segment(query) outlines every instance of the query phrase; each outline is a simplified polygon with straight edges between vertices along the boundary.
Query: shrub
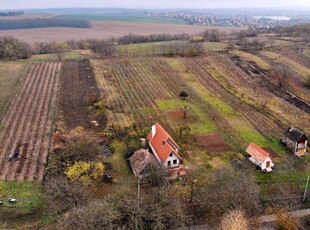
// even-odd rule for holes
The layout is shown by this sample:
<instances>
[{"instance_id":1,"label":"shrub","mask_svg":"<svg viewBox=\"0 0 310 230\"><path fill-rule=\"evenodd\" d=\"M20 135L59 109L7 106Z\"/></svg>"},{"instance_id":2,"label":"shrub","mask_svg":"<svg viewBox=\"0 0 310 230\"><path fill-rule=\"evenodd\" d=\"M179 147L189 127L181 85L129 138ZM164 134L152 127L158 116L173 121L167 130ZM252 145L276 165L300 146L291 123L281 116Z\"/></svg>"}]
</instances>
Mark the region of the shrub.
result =
<instances>
[{"instance_id":1,"label":"shrub","mask_svg":"<svg viewBox=\"0 0 310 230\"><path fill-rule=\"evenodd\" d=\"M249 225L246 217L244 212L243 212L239 210L232 210L230 211L224 215L221 221L220 228L220 230L247 230L249 229Z\"/></svg>"}]
</instances>

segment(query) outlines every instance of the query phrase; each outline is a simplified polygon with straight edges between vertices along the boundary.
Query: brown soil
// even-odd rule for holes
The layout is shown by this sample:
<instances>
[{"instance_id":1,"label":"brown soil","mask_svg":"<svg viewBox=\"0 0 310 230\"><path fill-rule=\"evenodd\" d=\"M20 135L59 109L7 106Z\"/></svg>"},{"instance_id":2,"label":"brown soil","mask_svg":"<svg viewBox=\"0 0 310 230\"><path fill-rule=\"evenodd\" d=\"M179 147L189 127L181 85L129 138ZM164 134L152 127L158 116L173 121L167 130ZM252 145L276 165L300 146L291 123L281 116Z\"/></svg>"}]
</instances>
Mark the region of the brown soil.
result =
<instances>
[{"instance_id":1,"label":"brown soil","mask_svg":"<svg viewBox=\"0 0 310 230\"><path fill-rule=\"evenodd\" d=\"M50 146L51 135L54 125L53 121L55 112L56 98L59 80L59 72L61 67L61 63L53 62L48 63L38 63L30 65L30 68L27 70L25 80L18 94L14 97L5 117L3 129L3 135L0 141L2 143L0 147L0 179L5 180L42 180L47 160L48 151ZM8 156L13 154L17 149L20 155L9 162ZM21 148L21 143L24 143Z\"/></svg>"},{"instance_id":2,"label":"brown soil","mask_svg":"<svg viewBox=\"0 0 310 230\"><path fill-rule=\"evenodd\" d=\"M183 119L183 112L179 109L180 110L171 111L170 110L167 114L170 120L173 121L177 121L181 119Z\"/></svg>"},{"instance_id":3,"label":"brown soil","mask_svg":"<svg viewBox=\"0 0 310 230\"><path fill-rule=\"evenodd\" d=\"M80 61L68 61L64 62L60 78L59 104L61 117L62 117L67 128L72 129L78 126L81 126L87 129L96 129L100 128L105 127L106 123L106 116L102 113L95 114L94 110L90 109L92 105L100 100L100 91L97 87L95 76L90 65L90 61L85 59ZM95 121L100 125L96 127L92 121Z\"/></svg>"},{"instance_id":4,"label":"brown soil","mask_svg":"<svg viewBox=\"0 0 310 230\"><path fill-rule=\"evenodd\" d=\"M202 134L199 134L195 135L195 137L197 144L205 148L210 152L217 152L215 153L230 151L231 149L226 142L223 137L216 133L206 133Z\"/></svg>"}]
</instances>

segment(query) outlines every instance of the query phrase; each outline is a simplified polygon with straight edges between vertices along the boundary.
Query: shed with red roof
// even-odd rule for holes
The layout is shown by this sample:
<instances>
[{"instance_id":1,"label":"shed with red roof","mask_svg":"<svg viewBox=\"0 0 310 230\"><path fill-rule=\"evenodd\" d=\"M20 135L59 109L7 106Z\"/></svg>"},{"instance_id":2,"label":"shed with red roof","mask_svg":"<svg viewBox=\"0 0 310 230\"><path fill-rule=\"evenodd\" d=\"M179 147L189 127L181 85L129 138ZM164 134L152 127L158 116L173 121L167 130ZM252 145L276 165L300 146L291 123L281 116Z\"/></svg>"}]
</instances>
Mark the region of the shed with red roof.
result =
<instances>
[{"instance_id":1,"label":"shed with red roof","mask_svg":"<svg viewBox=\"0 0 310 230\"><path fill-rule=\"evenodd\" d=\"M261 170L265 170L268 172L272 171L272 167L274 167L274 163L272 161L270 154L255 144L253 143L251 143L246 150L246 152L249 156L249 160L261 168Z\"/></svg>"}]
</instances>

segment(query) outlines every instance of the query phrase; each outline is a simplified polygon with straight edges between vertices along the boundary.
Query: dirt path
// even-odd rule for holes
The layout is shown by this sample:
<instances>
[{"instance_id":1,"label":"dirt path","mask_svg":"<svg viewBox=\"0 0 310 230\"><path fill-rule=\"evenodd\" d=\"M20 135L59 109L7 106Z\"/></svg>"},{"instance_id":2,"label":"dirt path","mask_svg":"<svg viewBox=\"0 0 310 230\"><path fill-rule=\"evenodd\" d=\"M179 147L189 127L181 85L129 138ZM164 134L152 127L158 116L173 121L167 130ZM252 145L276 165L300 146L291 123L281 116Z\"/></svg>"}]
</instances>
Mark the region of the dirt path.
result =
<instances>
[{"instance_id":1,"label":"dirt path","mask_svg":"<svg viewBox=\"0 0 310 230\"><path fill-rule=\"evenodd\" d=\"M288 213L292 216L298 218L310 215L310 209L302 209L300 210L296 210ZM275 222L276 220L276 215L274 214L272 215L266 215L259 217L259 221L262 223L264 223Z\"/></svg>"}]
</instances>

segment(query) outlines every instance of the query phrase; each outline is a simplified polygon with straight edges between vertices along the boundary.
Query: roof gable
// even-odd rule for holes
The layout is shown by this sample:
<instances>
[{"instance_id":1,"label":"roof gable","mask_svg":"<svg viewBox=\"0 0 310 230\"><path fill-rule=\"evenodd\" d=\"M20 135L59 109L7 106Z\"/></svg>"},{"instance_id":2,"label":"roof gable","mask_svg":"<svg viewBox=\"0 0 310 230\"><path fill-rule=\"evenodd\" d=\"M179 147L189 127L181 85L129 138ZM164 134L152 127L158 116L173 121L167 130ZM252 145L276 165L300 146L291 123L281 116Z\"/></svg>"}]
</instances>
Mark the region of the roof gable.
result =
<instances>
[{"instance_id":1,"label":"roof gable","mask_svg":"<svg viewBox=\"0 0 310 230\"><path fill-rule=\"evenodd\" d=\"M308 139L304 133L296 128L289 128L284 134L286 137L294 141L296 141L301 140L299 139L303 136L305 136L306 140L308 140Z\"/></svg>"},{"instance_id":2,"label":"roof gable","mask_svg":"<svg viewBox=\"0 0 310 230\"><path fill-rule=\"evenodd\" d=\"M260 163L262 164L266 159L266 158L270 158L271 160L271 158L268 152L267 152L255 144L253 143L251 143L246 150L246 152L254 158Z\"/></svg>"},{"instance_id":3,"label":"roof gable","mask_svg":"<svg viewBox=\"0 0 310 230\"><path fill-rule=\"evenodd\" d=\"M148 134L147 138L150 144L156 152L156 153L162 162L165 162L168 157L170 153L174 153L177 157L181 159L181 158L175 149L180 149L180 148L173 139L164 129L159 123L156 123L156 124L152 126L154 127L156 132L154 136L152 136L152 131Z\"/></svg>"}]
</instances>

